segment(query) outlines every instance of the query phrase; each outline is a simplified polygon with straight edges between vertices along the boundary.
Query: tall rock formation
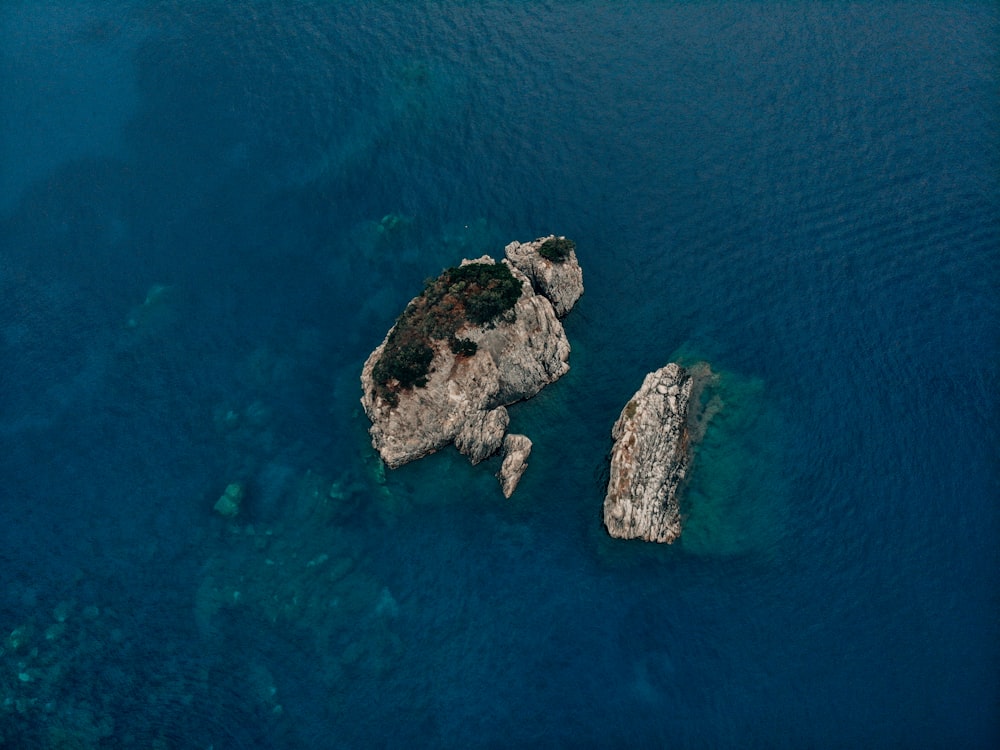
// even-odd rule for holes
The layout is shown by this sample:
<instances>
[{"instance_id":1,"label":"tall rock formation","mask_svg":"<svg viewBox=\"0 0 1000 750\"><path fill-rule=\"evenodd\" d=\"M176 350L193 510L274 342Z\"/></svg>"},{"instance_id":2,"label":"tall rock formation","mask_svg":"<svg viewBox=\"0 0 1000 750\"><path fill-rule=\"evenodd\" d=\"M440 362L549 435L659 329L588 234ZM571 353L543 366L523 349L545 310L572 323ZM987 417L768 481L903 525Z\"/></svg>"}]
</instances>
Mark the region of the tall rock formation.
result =
<instances>
[{"instance_id":1,"label":"tall rock formation","mask_svg":"<svg viewBox=\"0 0 1000 750\"><path fill-rule=\"evenodd\" d=\"M513 242L504 247L506 258L526 276L530 279L535 291L545 296L551 301L558 317L562 318L571 310L583 292L583 274L575 253L575 244L563 237L551 235L527 243ZM543 249L547 243L554 247L560 247L563 252L551 254L551 259L542 254Z\"/></svg>"},{"instance_id":2,"label":"tall rock formation","mask_svg":"<svg viewBox=\"0 0 1000 750\"><path fill-rule=\"evenodd\" d=\"M603 508L604 524L612 537L671 543L682 533L678 492L686 476L691 458L691 426L696 424L692 410L697 408L701 386L712 374L705 364L690 369L671 363L645 376L641 387L623 409L612 430L614 443L611 454L610 478Z\"/></svg>"},{"instance_id":3,"label":"tall rock formation","mask_svg":"<svg viewBox=\"0 0 1000 750\"><path fill-rule=\"evenodd\" d=\"M488 320L476 323L469 319L485 297L502 295L504 288L475 281L455 281L462 273L450 268L413 301L365 363L361 375L363 408L371 421L372 445L391 469L453 444L475 464L495 454L503 445L509 419L505 406L532 396L568 371L569 343L550 300L536 290L530 279L512 263L484 256L476 260L463 260L460 269L473 264L503 265L521 287L514 305ZM409 358L427 366L424 372L396 368L395 372L413 376L406 385L384 374L388 346L390 359L402 351L417 354ZM475 276L504 276L503 283L511 280L499 269L477 269ZM523 462L527 455L524 444L516 440L509 448ZM517 484L510 470L501 479L505 492ZM421 347L426 347L426 363L418 357ZM402 326L411 326L407 331L396 332ZM514 472L524 466L508 466Z\"/></svg>"},{"instance_id":4,"label":"tall rock formation","mask_svg":"<svg viewBox=\"0 0 1000 750\"><path fill-rule=\"evenodd\" d=\"M524 435L518 434L509 434L504 438L503 449L503 459L501 468L497 476L500 481L502 491L505 497L509 498L513 493L527 467L527 460L532 448L532 441Z\"/></svg>"}]
</instances>

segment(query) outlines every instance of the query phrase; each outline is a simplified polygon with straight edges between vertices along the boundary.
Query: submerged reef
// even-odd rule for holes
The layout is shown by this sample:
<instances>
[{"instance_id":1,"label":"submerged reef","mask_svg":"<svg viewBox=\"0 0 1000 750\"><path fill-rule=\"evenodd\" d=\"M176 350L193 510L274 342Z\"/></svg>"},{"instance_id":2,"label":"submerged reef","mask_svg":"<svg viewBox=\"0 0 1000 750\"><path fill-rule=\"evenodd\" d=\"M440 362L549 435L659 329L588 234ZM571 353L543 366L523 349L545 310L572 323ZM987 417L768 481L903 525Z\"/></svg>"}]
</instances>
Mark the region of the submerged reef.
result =
<instances>
[{"instance_id":1,"label":"submerged reef","mask_svg":"<svg viewBox=\"0 0 1000 750\"><path fill-rule=\"evenodd\" d=\"M614 442L611 454L610 476L603 511L604 523L611 537L670 543L680 537L682 528L679 492L686 477L691 459L692 442L702 433L710 412L699 409L701 388L713 377L710 368L704 363L688 368L670 363L646 376L641 387L623 409L612 430Z\"/></svg>"},{"instance_id":2,"label":"submerged reef","mask_svg":"<svg viewBox=\"0 0 1000 750\"><path fill-rule=\"evenodd\" d=\"M686 552L706 556L726 557L752 554L759 557L779 554L784 536L789 533L791 481L784 459L791 434L778 398L760 378L714 367L714 376L704 392L709 396L700 421L702 437L693 445L694 457L681 500L684 532L678 542Z\"/></svg>"},{"instance_id":3,"label":"submerged reef","mask_svg":"<svg viewBox=\"0 0 1000 750\"><path fill-rule=\"evenodd\" d=\"M176 295L175 290L170 286L162 284L154 284L149 288L142 303L132 308L128 314L125 323L126 329L147 331L150 329L157 330L162 328L171 321L176 312L174 308Z\"/></svg>"},{"instance_id":4,"label":"submerged reef","mask_svg":"<svg viewBox=\"0 0 1000 750\"><path fill-rule=\"evenodd\" d=\"M224 517L230 518L238 515L245 493L245 488L240 482L234 482L229 484L214 506L214 510Z\"/></svg>"},{"instance_id":5,"label":"submerged reef","mask_svg":"<svg viewBox=\"0 0 1000 750\"><path fill-rule=\"evenodd\" d=\"M453 444L475 464L500 451L509 422L506 406L534 395L568 371L569 343L559 320L583 293L582 272L571 247L559 261L546 260L539 251L549 237L522 244L515 241L506 247L507 258L499 263L487 255L448 269L425 285L424 292L412 300L378 347L369 356L361 372L362 406L371 423L372 445L391 469ZM505 494L515 487L513 458L503 480ZM526 455L521 444L516 453L524 453L516 470L523 472Z\"/></svg>"},{"instance_id":6,"label":"submerged reef","mask_svg":"<svg viewBox=\"0 0 1000 750\"><path fill-rule=\"evenodd\" d=\"M132 711L129 730L134 738L138 727L144 747L166 747L171 735L169 721L143 722L139 707L175 705L190 699L202 689L196 676L159 673L153 679L146 661L137 652L138 644L127 635L130 615L94 603L91 598L78 601L75 597L59 601L50 609L38 606L0 639L0 747L57 750L68 748L87 750L115 746L114 742L123 732L123 713ZM122 692L123 683L134 678L134 687Z\"/></svg>"},{"instance_id":7,"label":"submerged reef","mask_svg":"<svg viewBox=\"0 0 1000 750\"><path fill-rule=\"evenodd\" d=\"M349 528L355 496L370 495L371 487L350 475L334 479L309 470L282 493L288 516L282 522L255 524L230 522L219 528L220 535L204 567L195 599L195 619L201 635L210 641L225 636L227 620L289 632L310 646L330 688L343 689L343 682L362 675L381 675L392 669L402 653L403 643L395 631L395 621L402 611L391 591L374 576L371 562L363 555L363 535ZM280 695L274 692L271 711L281 712Z\"/></svg>"}]
</instances>

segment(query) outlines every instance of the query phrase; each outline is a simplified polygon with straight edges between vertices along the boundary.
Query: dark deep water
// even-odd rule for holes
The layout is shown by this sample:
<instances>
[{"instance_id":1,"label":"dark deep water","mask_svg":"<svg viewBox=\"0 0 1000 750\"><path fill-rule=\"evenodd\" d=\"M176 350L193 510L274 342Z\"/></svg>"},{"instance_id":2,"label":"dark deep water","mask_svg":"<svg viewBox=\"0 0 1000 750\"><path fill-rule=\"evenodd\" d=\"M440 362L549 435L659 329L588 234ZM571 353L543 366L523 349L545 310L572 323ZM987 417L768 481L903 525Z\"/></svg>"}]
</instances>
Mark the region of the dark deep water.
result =
<instances>
[{"instance_id":1,"label":"dark deep water","mask_svg":"<svg viewBox=\"0 0 1000 750\"><path fill-rule=\"evenodd\" d=\"M682 3L90 2L6 0L0 13L0 746L16 748L629 747L992 747L1000 743L1000 576L998 450L1000 198L1000 11L992 2L838 4ZM515 497L505 503L492 476L496 461L473 468L451 449L380 477L358 404L360 365L422 281L449 264L553 231L576 239L588 291L567 319L572 371L533 400L512 408L512 428L534 438L531 465ZM697 455L682 542L666 548L609 541L599 521L610 426L645 374L678 354L707 357L724 376L726 406ZM248 501L235 523L211 509L232 481L246 482Z\"/></svg>"}]
</instances>

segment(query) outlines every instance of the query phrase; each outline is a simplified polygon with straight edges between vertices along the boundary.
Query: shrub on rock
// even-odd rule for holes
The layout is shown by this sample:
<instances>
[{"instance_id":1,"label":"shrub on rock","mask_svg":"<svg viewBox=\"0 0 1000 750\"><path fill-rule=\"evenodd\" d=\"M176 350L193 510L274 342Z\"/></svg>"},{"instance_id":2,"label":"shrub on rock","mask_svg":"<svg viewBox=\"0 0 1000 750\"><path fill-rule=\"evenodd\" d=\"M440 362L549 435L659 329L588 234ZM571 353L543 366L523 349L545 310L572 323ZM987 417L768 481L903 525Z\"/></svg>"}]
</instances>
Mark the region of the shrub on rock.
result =
<instances>
[{"instance_id":1,"label":"shrub on rock","mask_svg":"<svg viewBox=\"0 0 1000 750\"><path fill-rule=\"evenodd\" d=\"M562 262L569 258L571 252L575 250L575 243L563 237L547 239L538 249L539 254L544 258L553 262Z\"/></svg>"},{"instance_id":2,"label":"shrub on rock","mask_svg":"<svg viewBox=\"0 0 1000 750\"><path fill-rule=\"evenodd\" d=\"M381 357L372 372L377 394L393 405L397 404L399 391L426 385L428 372L434 355L432 340L447 340L452 352L460 356L473 356L478 349L474 341L457 338L456 333L467 323L479 326L488 325L515 306L522 293L521 284L503 263L469 263L447 269L436 279L428 279L421 295L412 301L397 321L387 340Z\"/></svg>"}]
</instances>

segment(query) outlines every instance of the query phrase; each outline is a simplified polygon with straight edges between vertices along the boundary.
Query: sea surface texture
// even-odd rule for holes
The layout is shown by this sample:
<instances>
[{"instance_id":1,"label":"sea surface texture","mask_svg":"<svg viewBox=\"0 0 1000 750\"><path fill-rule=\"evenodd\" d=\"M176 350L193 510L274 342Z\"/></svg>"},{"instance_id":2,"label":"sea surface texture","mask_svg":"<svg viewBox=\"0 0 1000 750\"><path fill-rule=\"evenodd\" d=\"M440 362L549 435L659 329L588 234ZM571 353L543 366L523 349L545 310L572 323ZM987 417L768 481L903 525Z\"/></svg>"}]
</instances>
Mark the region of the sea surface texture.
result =
<instances>
[{"instance_id":1,"label":"sea surface texture","mask_svg":"<svg viewBox=\"0 0 1000 750\"><path fill-rule=\"evenodd\" d=\"M20 748L924 748L989 748L1000 742L1000 533L997 396L1000 385L1000 8L993 2L856 3L638 2L236 2L7 0L0 7L0 747ZM373 454L359 403L361 365L426 278L459 261L553 232L576 240L587 292L566 320L572 371L532 400L511 407L511 429L534 439L529 468L512 500L499 494L497 458L475 467L451 448L391 472ZM600 520L613 422L646 373L676 359L712 362L723 404L693 459L682 538L671 546L609 540ZM232 483L245 490L238 514L228 519L212 508Z\"/></svg>"}]
</instances>

